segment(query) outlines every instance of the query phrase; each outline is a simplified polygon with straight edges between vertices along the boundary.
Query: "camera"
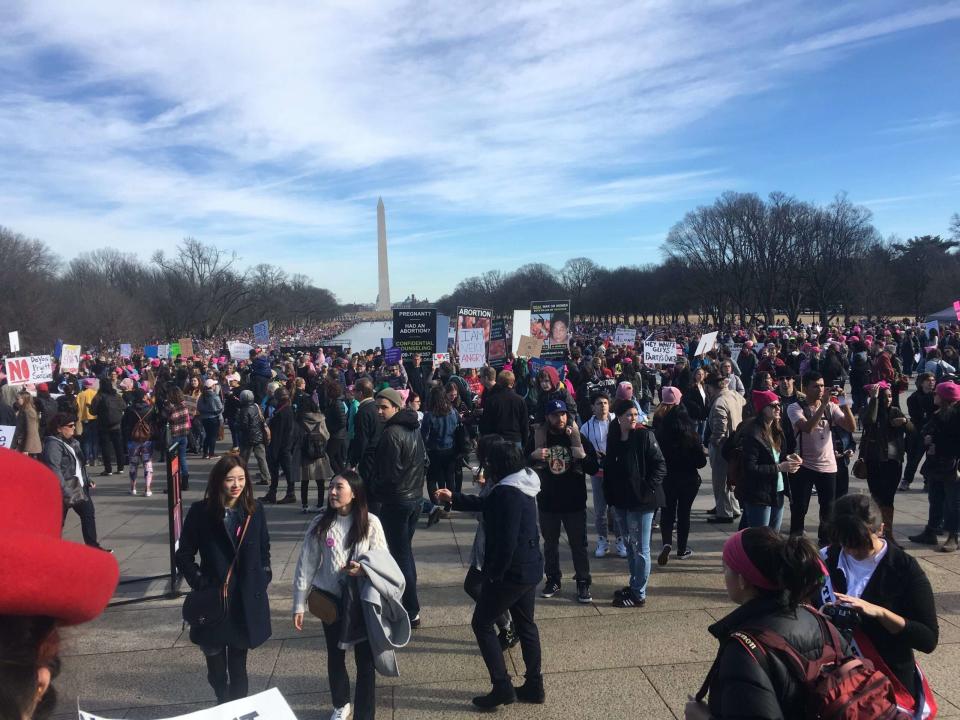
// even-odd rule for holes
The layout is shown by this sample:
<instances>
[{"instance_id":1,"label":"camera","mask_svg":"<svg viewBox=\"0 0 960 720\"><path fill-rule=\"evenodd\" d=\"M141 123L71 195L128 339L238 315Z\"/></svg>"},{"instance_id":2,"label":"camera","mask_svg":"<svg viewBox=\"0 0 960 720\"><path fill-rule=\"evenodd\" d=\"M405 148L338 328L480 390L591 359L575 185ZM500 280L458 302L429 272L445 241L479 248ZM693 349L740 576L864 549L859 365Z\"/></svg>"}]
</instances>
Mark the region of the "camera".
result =
<instances>
[{"instance_id":1,"label":"camera","mask_svg":"<svg viewBox=\"0 0 960 720\"><path fill-rule=\"evenodd\" d=\"M825 604L821 609L824 615L828 618L841 634L849 637L860 623L861 619L859 614L856 609L849 605L841 604Z\"/></svg>"}]
</instances>

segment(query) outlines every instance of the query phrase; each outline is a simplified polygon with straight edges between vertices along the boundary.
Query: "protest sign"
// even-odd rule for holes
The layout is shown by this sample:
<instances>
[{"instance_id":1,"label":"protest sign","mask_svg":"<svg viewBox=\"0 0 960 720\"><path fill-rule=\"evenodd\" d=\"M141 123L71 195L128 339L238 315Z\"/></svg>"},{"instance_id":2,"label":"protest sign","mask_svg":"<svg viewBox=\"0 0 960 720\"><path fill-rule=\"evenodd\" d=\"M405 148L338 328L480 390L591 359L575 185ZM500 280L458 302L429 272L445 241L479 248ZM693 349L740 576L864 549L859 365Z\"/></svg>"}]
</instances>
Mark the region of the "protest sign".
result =
<instances>
[{"instance_id":1,"label":"protest sign","mask_svg":"<svg viewBox=\"0 0 960 720\"><path fill-rule=\"evenodd\" d=\"M531 303L530 336L542 340L543 344L540 356L547 358L563 358L569 349L571 316L570 311L570 300L562 301L536 301Z\"/></svg>"},{"instance_id":2,"label":"protest sign","mask_svg":"<svg viewBox=\"0 0 960 720\"><path fill-rule=\"evenodd\" d=\"M250 351L253 350L253 346L248 343L234 342L227 342L227 351L230 355L230 360L247 360L250 356Z\"/></svg>"},{"instance_id":3,"label":"protest sign","mask_svg":"<svg viewBox=\"0 0 960 720\"><path fill-rule=\"evenodd\" d=\"M399 363L403 356L403 350L399 347L389 347L385 353L385 361L389 364Z\"/></svg>"},{"instance_id":4,"label":"protest sign","mask_svg":"<svg viewBox=\"0 0 960 720\"><path fill-rule=\"evenodd\" d=\"M30 356L7 358L5 362L5 368L8 384L12 386L47 382L51 382L53 378L52 365L52 358L48 355Z\"/></svg>"},{"instance_id":5,"label":"protest sign","mask_svg":"<svg viewBox=\"0 0 960 720\"><path fill-rule=\"evenodd\" d=\"M180 342L169 344L169 357L175 360L178 356L182 356Z\"/></svg>"},{"instance_id":6,"label":"protest sign","mask_svg":"<svg viewBox=\"0 0 960 720\"><path fill-rule=\"evenodd\" d=\"M55 344L55 348L53 353L53 357L59 359L61 355L61 351L63 346L63 341L60 339L58 339Z\"/></svg>"},{"instance_id":7,"label":"protest sign","mask_svg":"<svg viewBox=\"0 0 960 720\"><path fill-rule=\"evenodd\" d=\"M715 348L718 334L717 330L712 332L702 335L700 339L695 353L695 357L704 355Z\"/></svg>"},{"instance_id":8,"label":"protest sign","mask_svg":"<svg viewBox=\"0 0 960 720\"><path fill-rule=\"evenodd\" d=\"M144 357L154 359L159 357L159 346L155 345L148 345L144 347Z\"/></svg>"},{"instance_id":9,"label":"protest sign","mask_svg":"<svg viewBox=\"0 0 960 720\"><path fill-rule=\"evenodd\" d=\"M62 372L75 374L79 372L79 364L81 349L80 345L75 345L63 344L61 351L61 364L60 368Z\"/></svg>"},{"instance_id":10,"label":"protest sign","mask_svg":"<svg viewBox=\"0 0 960 720\"><path fill-rule=\"evenodd\" d=\"M121 343L120 348L120 353L121 357L129 359L132 355L132 351L131 344L127 343Z\"/></svg>"},{"instance_id":11,"label":"protest sign","mask_svg":"<svg viewBox=\"0 0 960 720\"><path fill-rule=\"evenodd\" d=\"M17 352L20 350L19 333L18 331L10 331L8 334L10 348L10 352Z\"/></svg>"},{"instance_id":12,"label":"protest sign","mask_svg":"<svg viewBox=\"0 0 960 720\"><path fill-rule=\"evenodd\" d=\"M194 355L194 350L192 340L191 338L180 338L179 340L180 354L185 358L192 358Z\"/></svg>"},{"instance_id":13,"label":"protest sign","mask_svg":"<svg viewBox=\"0 0 960 720\"><path fill-rule=\"evenodd\" d=\"M394 343L392 337L388 338L381 338L381 348L385 351L393 347Z\"/></svg>"},{"instance_id":14,"label":"protest sign","mask_svg":"<svg viewBox=\"0 0 960 720\"><path fill-rule=\"evenodd\" d=\"M543 341L538 338L534 338L525 335L520 337L517 351L516 353L518 357L535 358L540 357L543 346Z\"/></svg>"},{"instance_id":15,"label":"protest sign","mask_svg":"<svg viewBox=\"0 0 960 720\"><path fill-rule=\"evenodd\" d=\"M458 337L461 330L466 329L479 328L484 331L484 343L489 342L493 311L488 309L475 308L469 307L458 307L457 312L457 320L456 329Z\"/></svg>"},{"instance_id":16,"label":"protest sign","mask_svg":"<svg viewBox=\"0 0 960 720\"><path fill-rule=\"evenodd\" d=\"M621 328L617 327L614 337L614 344L618 346L631 346L635 344L637 336L636 330L625 328Z\"/></svg>"},{"instance_id":17,"label":"protest sign","mask_svg":"<svg viewBox=\"0 0 960 720\"><path fill-rule=\"evenodd\" d=\"M939 322L940 321L935 320L924 323L924 326L927 338L931 340L933 336L932 334L934 331L939 338L940 333Z\"/></svg>"},{"instance_id":18,"label":"protest sign","mask_svg":"<svg viewBox=\"0 0 960 720\"><path fill-rule=\"evenodd\" d=\"M529 370L532 376L538 375L541 370L548 366L556 369L561 380L566 379L567 370L566 363L561 360L548 360L540 358L531 358L528 364Z\"/></svg>"},{"instance_id":19,"label":"protest sign","mask_svg":"<svg viewBox=\"0 0 960 720\"><path fill-rule=\"evenodd\" d=\"M676 343L672 341L645 341L643 345L643 359L645 364L650 365L658 364L665 365L671 365L675 363L677 355L676 347Z\"/></svg>"},{"instance_id":20,"label":"protest sign","mask_svg":"<svg viewBox=\"0 0 960 720\"><path fill-rule=\"evenodd\" d=\"M529 310L515 310L513 314L513 318L511 340L511 348L513 353L517 354L521 337L527 334L530 323L530 319L531 315Z\"/></svg>"},{"instance_id":21,"label":"protest sign","mask_svg":"<svg viewBox=\"0 0 960 720\"><path fill-rule=\"evenodd\" d=\"M169 717L162 720L256 720L257 718L271 720L298 720L278 688L272 688L261 693L186 714ZM81 710L78 703L78 720L109 720Z\"/></svg>"},{"instance_id":22,"label":"protest sign","mask_svg":"<svg viewBox=\"0 0 960 720\"><path fill-rule=\"evenodd\" d=\"M267 320L265 320L254 324L253 328L254 338L256 343L263 345L269 344L269 325Z\"/></svg>"},{"instance_id":23,"label":"protest sign","mask_svg":"<svg viewBox=\"0 0 960 720\"><path fill-rule=\"evenodd\" d=\"M481 368L486 362L486 357L484 339L484 330L480 328L460 328L458 335L458 355L460 368Z\"/></svg>"},{"instance_id":24,"label":"protest sign","mask_svg":"<svg viewBox=\"0 0 960 720\"><path fill-rule=\"evenodd\" d=\"M506 333L505 322L503 318L497 318L492 321L489 339L488 356L488 361L491 366L499 370L503 368L506 360Z\"/></svg>"},{"instance_id":25,"label":"protest sign","mask_svg":"<svg viewBox=\"0 0 960 720\"><path fill-rule=\"evenodd\" d=\"M440 353L446 353L450 346L451 336L455 341L455 328L451 326L450 317L438 313L437 318L437 328L435 352Z\"/></svg>"},{"instance_id":26,"label":"protest sign","mask_svg":"<svg viewBox=\"0 0 960 720\"><path fill-rule=\"evenodd\" d=\"M0 447L10 449L12 449L13 438L16 429L16 425L0 425Z\"/></svg>"},{"instance_id":27,"label":"protest sign","mask_svg":"<svg viewBox=\"0 0 960 720\"><path fill-rule=\"evenodd\" d=\"M168 344L157 345L157 353L159 358L164 359L169 359L170 349L170 345Z\"/></svg>"},{"instance_id":28,"label":"protest sign","mask_svg":"<svg viewBox=\"0 0 960 720\"><path fill-rule=\"evenodd\" d=\"M437 313L436 309L393 309L393 343L395 347L401 348L404 360L411 359L414 354L419 354L423 357L430 357L436 351Z\"/></svg>"},{"instance_id":29,"label":"protest sign","mask_svg":"<svg viewBox=\"0 0 960 720\"><path fill-rule=\"evenodd\" d=\"M440 364L444 362L450 362L450 354L445 352L441 353L433 353L433 363L435 366Z\"/></svg>"}]
</instances>

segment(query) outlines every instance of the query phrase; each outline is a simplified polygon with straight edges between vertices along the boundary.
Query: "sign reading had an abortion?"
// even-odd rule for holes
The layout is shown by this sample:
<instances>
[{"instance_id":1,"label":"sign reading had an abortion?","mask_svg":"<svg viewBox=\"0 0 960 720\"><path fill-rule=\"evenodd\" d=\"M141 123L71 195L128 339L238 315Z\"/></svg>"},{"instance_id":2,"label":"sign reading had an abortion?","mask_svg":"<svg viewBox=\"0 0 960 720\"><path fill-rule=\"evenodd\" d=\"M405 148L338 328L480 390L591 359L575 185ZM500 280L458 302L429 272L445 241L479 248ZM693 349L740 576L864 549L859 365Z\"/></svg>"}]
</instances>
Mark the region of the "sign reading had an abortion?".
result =
<instances>
[{"instance_id":1,"label":"sign reading had an abortion?","mask_svg":"<svg viewBox=\"0 0 960 720\"><path fill-rule=\"evenodd\" d=\"M404 360L411 360L414 354L419 353L422 358L431 358L435 350L437 329L436 324L437 309L393 309L393 339L394 347L402 348Z\"/></svg>"}]
</instances>

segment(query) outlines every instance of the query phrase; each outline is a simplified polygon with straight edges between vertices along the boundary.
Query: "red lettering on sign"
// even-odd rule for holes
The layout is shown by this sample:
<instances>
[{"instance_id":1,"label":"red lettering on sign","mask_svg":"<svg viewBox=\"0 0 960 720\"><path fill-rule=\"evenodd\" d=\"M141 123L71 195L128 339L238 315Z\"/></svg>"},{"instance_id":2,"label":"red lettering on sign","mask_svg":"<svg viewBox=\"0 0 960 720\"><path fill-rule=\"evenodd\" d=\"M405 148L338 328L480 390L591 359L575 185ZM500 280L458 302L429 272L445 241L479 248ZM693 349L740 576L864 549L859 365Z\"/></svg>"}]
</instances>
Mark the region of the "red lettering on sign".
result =
<instances>
[{"instance_id":1,"label":"red lettering on sign","mask_svg":"<svg viewBox=\"0 0 960 720\"><path fill-rule=\"evenodd\" d=\"M7 364L8 372L8 383L12 384L29 382L31 374L29 358L10 359Z\"/></svg>"}]
</instances>

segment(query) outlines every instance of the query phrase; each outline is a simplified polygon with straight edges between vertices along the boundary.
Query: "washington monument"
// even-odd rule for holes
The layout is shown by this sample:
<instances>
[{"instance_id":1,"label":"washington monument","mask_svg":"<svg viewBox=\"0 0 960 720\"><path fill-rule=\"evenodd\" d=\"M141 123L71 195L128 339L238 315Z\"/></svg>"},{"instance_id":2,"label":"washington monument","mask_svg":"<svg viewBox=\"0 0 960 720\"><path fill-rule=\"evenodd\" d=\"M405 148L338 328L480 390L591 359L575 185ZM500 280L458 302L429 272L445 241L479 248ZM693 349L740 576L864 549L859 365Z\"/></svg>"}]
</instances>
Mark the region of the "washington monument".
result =
<instances>
[{"instance_id":1,"label":"washington monument","mask_svg":"<svg viewBox=\"0 0 960 720\"><path fill-rule=\"evenodd\" d=\"M376 311L391 311L386 231L385 220L385 211L382 198L378 198L377 211L378 257L378 275L379 281Z\"/></svg>"}]
</instances>

